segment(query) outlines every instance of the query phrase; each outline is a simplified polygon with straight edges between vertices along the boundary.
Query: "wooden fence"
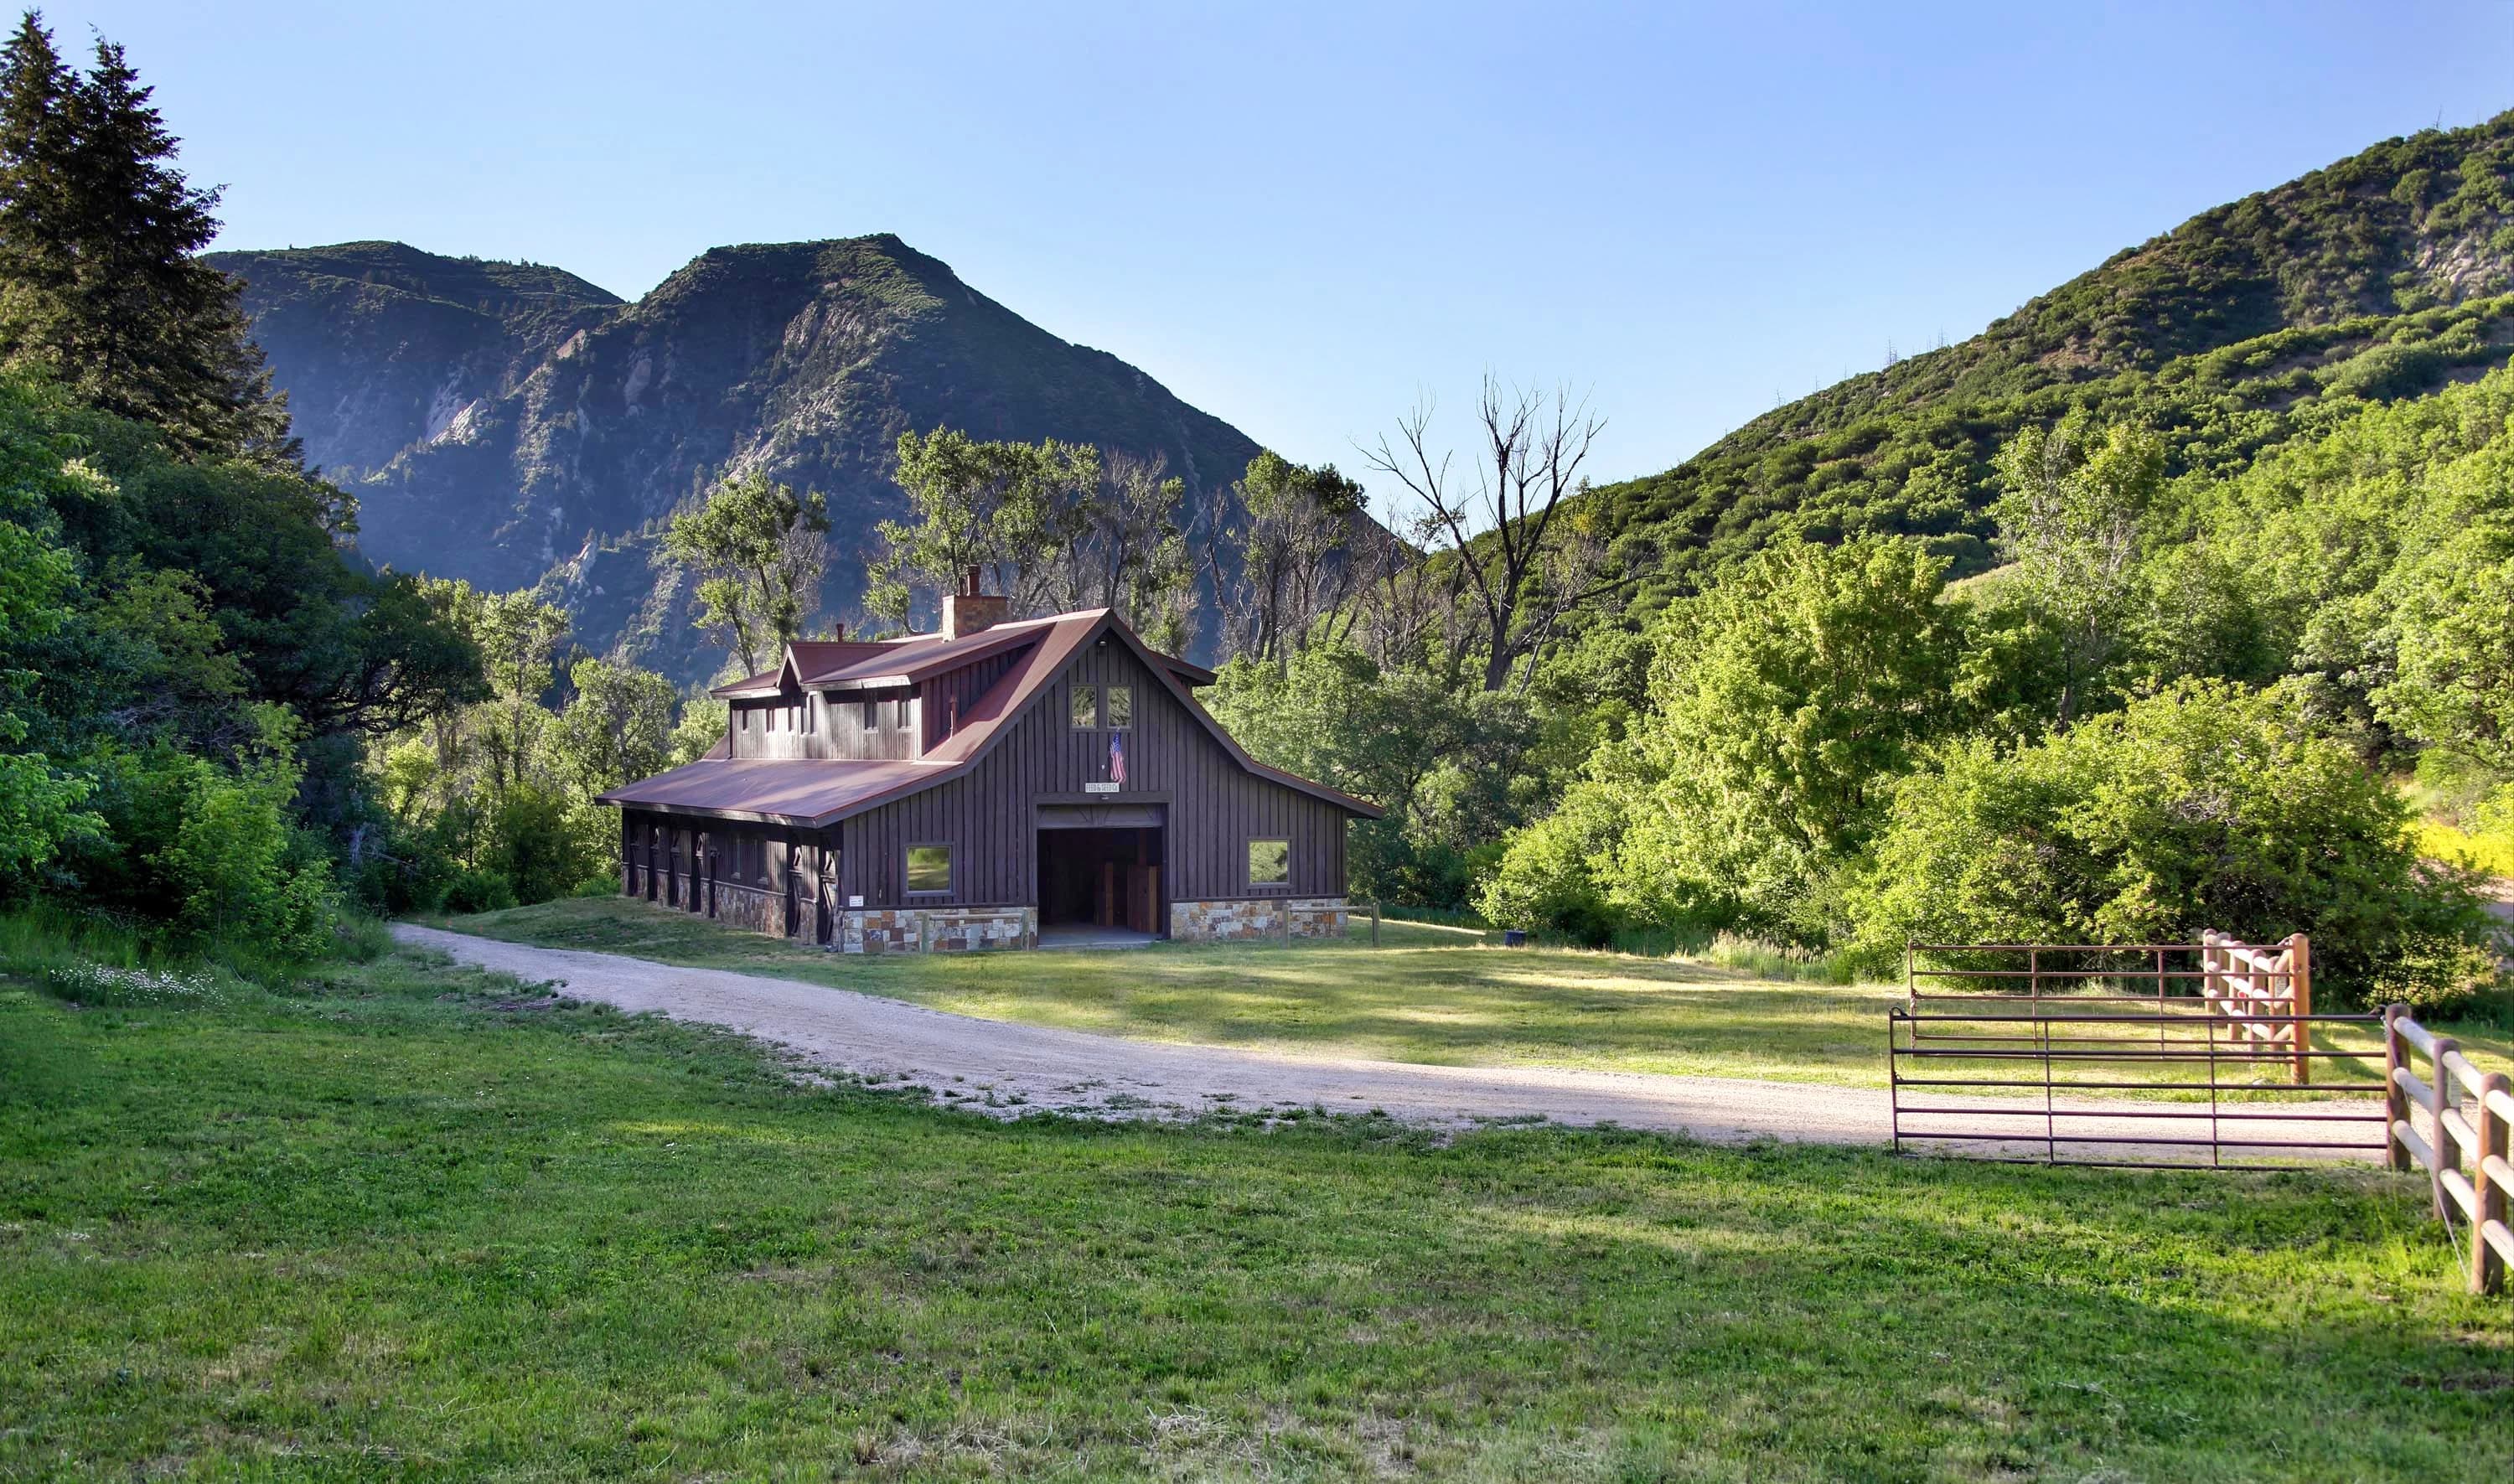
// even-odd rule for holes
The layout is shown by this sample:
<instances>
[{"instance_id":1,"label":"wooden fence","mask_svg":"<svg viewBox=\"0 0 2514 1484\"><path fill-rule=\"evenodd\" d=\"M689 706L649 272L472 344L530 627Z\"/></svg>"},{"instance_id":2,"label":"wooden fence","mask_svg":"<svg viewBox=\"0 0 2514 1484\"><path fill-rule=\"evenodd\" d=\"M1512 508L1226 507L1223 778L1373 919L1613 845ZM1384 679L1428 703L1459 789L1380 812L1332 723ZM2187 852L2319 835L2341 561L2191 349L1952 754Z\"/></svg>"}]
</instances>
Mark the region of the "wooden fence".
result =
<instances>
[{"instance_id":1,"label":"wooden fence","mask_svg":"<svg viewBox=\"0 0 2514 1484\"><path fill-rule=\"evenodd\" d=\"M2294 1086L2309 1086L2314 1056L2310 1039L2313 1021L2310 945L2306 935L2296 933L2274 944L2251 944L2212 929L2196 943L2074 944L2056 943L1906 944L1907 1006L1918 1017L1931 1000L1975 1004L1996 1001L2030 1009L2035 1016L2071 1009L2089 996L2148 998L2160 1019L2186 1012L2219 1022L2233 1043L2226 1054L2287 1062ZM1925 966L1924 955L1962 963L1965 967Z\"/></svg>"},{"instance_id":2,"label":"wooden fence","mask_svg":"<svg viewBox=\"0 0 2514 1484\"><path fill-rule=\"evenodd\" d=\"M2228 1017L2231 1029L2250 1044L2286 1051L2296 1086L2310 1081L2309 1019L2312 1015L2310 949L2306 934L2292 934L2274 949L2241 943L2229 935L2209 931L2201 935L2202 994L2210 1012Z\"/></svg>"},{"instance_id":3,"label":"wooden fence","mask_svg":"<svg viewBox=\"0 0 2514 1484\"><path fill-rule=\"evenodd\" d=\"M2507 1195L2514 1187L2514 1080L2501 1073L2484 1073L2461 1053L2454 1039L2434 1035L2395 1004L2384 1012L2389 1164L2396 1170L2426 1173L2436 1215L2450 1226L2458 1220L2468 1237L2468 1281L2472 1293L2501 1293L2509 1264L2514 1264L2514 1231L2507 1223ZM2429 1073L2419 1077L2413 1061L2423 1057Z\"/></svg>"}]
</instances>

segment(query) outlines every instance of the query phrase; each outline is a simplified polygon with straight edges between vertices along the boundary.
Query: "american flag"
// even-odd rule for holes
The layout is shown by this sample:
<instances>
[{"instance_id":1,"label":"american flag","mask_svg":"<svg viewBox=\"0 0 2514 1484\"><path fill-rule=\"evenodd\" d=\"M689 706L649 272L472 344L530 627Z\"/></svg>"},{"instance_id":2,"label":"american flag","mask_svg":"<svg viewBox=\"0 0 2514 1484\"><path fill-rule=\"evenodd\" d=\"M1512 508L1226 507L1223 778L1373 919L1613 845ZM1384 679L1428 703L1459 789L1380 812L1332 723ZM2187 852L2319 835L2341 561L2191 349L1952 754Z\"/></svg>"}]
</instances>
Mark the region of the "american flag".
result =
<instances>
[{"instance_id":1,"label":"american flag","mask_svg":"<svg viewBox=\"0 0 2514 1484\"><path fill-rule=\"evenodd\" d=\"M1122 735L1112 735L1110 742L1109 776L1111 782L1121 784L1126 782L1126 761Z\"/></svg>"}]
</instances>

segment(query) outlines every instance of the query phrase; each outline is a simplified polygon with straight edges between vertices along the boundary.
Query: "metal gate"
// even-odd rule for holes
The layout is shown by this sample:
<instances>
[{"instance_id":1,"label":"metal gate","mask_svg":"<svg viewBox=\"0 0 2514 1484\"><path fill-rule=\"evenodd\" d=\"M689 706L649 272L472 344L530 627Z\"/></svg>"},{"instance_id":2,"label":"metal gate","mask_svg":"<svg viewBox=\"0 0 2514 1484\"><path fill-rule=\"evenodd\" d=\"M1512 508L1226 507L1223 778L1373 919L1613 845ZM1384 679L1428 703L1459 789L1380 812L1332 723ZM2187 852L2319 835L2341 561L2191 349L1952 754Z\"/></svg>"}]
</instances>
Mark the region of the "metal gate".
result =
<instances>
[{"instance_id":1,"label":"metal gate","mask_svg":"<svg viewBox=\"0 0 2514 1484\"><path fill-rule=\"evenodd\" d=\"M2382 1158L2386 1136L2383 1017L2311 1012L2309 951L2301 937L2277 945L2245 944L2212 933L2196 944L1914 944L1907 960L1907 996L1890 1014L1888 1057L1894 1148L2055 1164L2272 1168L2300 1159Z\"/></svg>"}]
</instances>

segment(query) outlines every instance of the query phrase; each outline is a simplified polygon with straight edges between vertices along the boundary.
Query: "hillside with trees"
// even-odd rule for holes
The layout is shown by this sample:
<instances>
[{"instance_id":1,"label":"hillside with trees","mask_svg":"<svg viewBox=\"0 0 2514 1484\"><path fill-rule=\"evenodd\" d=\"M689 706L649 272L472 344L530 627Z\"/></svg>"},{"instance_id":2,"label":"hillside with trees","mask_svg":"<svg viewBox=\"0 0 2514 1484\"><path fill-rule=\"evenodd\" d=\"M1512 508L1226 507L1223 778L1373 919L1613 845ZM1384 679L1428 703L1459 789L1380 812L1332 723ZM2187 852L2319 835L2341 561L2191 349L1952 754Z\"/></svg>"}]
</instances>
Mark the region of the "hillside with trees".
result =
<instances>
[{"instance_id":1,"label":"hillside with trees","mask_svg":"<svg viewBox=\"0 0 2514 1484\"><path fill-rule=\"evenodd\" d=\"M1993 564L1994 459L2008 437L2077 407L2149 427L2165 440L2170 471L2233 472L2266 449L2327 428L2364 401L2425 394L2503 364L2514 337L2514 113L2479 127L2392 140L2298 180L2206 213L2036 299L1968 341L1901 359L1763 415L1672 471L1601 488L1601 524L1654 599L1684 590L1709 573L1774 540L1889 533L1917 537L1966 576Z\"/></svg>"}]
</instances>

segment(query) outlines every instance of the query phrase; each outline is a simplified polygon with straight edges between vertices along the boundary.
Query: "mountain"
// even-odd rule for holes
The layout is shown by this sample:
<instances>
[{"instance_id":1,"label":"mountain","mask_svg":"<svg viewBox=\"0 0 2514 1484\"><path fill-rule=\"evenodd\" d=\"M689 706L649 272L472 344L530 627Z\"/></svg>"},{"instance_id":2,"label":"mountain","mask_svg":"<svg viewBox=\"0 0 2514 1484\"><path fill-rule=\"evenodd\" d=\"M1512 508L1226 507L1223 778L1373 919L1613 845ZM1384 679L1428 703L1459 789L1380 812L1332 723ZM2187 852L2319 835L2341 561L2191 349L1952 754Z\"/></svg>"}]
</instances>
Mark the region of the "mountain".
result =
<instances>
[{"instance_id":1,"label":"mountain","mask_svg":"<svg viewBox=\"0 0 2514 1484\"><path fill-rule=\"evenodd\" d=\"M2207 212L2034 300L1967 341L1890 364L1762 416L1674 469L1598 490L1602 520L1625 557L1649 574L1644 604L1690 588L1725 563L1792 532L1826 538L1871 530L1918 535L1954 560L1959 577L1991 565L1991 457L2020 427L2085 404L2108 420L2138 419L2165 433L2179 470L2227 471L2285 440L2312 433L2369 401L2418 395L2504 364L2514 347L2514 111L2472 128L2392 140L2278 187Z\"/></svg>"},{"instance_id":2,"label":"mountain","mask_svg":"<svg viewBox=\"0 0 2514 1484\"><path fill-rule=\"evenodd\" d=\"M536 585L571 611L583 643L638 659L685 681L710 675L722 659L687 623L687 596L652 557L659 523L720 476L755 471L829 496L832 521L831 612L856 600L873 522L905 513L905 498L886 475L899 433L949 425L982 438L1065 438L1165 462L1196 495L1229 488L1259 446L1110 353L1067 343L963 284L946 264L884 236L710 250L631 303L557 268L439 257L395 242L212 255L209 261L244 280L244 301L310 460L359 498L362 550L375 560L504 589Z\"/></svg>"}]
</instances>

